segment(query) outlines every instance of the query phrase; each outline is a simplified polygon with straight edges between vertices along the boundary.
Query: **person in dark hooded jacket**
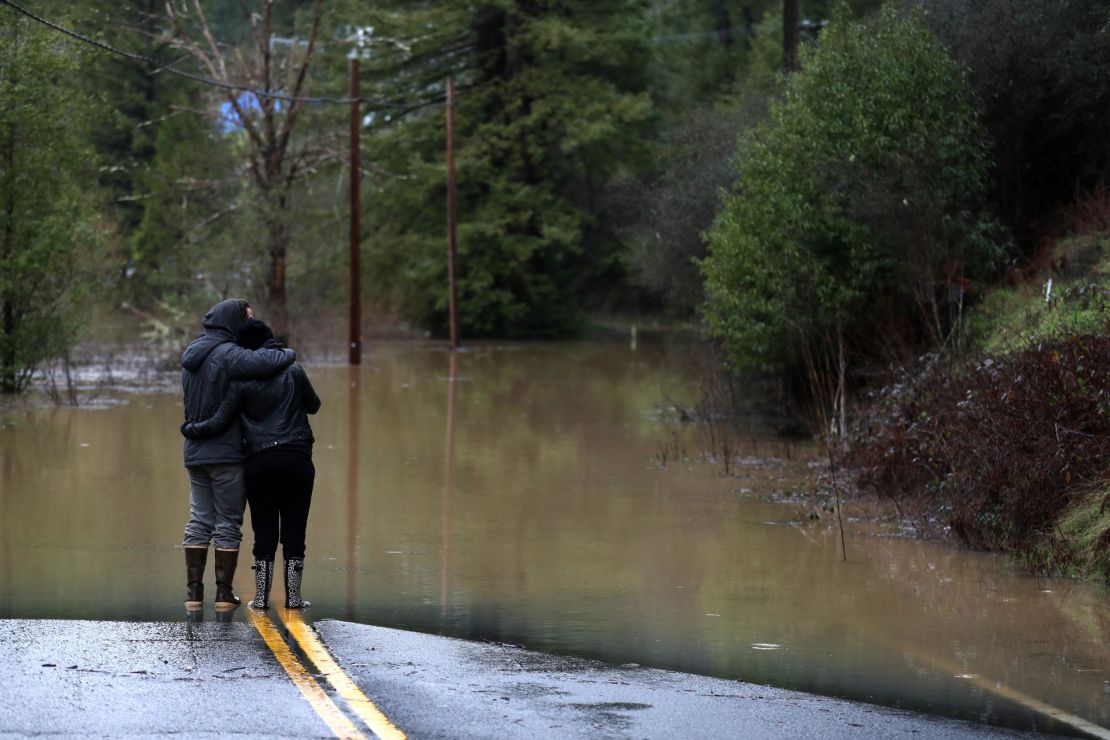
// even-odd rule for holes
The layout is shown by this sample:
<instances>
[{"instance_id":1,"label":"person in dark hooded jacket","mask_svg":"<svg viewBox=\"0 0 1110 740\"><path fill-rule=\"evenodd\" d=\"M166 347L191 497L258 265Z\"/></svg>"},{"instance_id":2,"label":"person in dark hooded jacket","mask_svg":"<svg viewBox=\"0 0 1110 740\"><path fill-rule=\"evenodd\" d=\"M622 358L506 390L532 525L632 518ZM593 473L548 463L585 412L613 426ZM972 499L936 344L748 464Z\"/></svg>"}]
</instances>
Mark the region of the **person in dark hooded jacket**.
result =
<instances>
[{"instance_id":1,"label":"person in dark hooded jacket","mask_svg":"<svg viewBox=\"0 0 1110 740\"><path fill-rule=\"evenodd\" d=\"M203 577L210 543L215 545L214 564L216 587L215 605L218 610L234 609L241 601L233 594L232 583L237 564L245 499L243 468L244 457L241 430L237 421L217 435L202 439L185 439L184 460L190 483L190 512L184 535L187 583L186 609L199 609L203 602ZM233 380L271 377L293 363L296 354L291 350L270 348L253 351L242 348L235 342L240 325L253 315L248 302L238 299L228 299L216 304L203 318L203 333L189 344L181 357L185 421L204 419L215 413Z\"/></svg>"},{"instance_id":2,"label":"person in dark hooded jacket","mask_svg":"<svg viewBox=\"0 0 1110 740\"><path fill-rule=\"evenodd\" d=\"M268 608L278 542L283 546L286 608L303 608L309 606L301 594L305 549L305 534L315 475L312 459L313 434L306 415L318 412L321 402L300 364L294 363L268 380L233 381L219 408L209 419L182 424L182 432L188 439L201 439L223 434L233 426L241 426L246 456L244 472L255 540L253 549L256 592L249 605L261 609ZM240 327L238 342L243 348L252 349L278 346L269 327L263 321L249 320Z\"/></svg>"}]
</instances>

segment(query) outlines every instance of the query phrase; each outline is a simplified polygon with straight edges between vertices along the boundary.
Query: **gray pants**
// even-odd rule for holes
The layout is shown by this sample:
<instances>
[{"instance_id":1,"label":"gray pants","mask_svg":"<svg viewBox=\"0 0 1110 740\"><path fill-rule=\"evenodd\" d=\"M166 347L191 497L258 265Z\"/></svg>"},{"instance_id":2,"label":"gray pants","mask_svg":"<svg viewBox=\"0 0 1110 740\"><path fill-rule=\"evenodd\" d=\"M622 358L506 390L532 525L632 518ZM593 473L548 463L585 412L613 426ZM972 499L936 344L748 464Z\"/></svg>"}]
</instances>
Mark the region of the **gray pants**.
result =
<instances>
[{"instance_id":1,"label":"gray pants","mask_svg":"<svg viewBox=\"0 0 1110 740\"><path fill-rule=\"evenodd\" d=\"M242 464L219 464L187 467L190 484L190 516L184 532L184 545L208 546L211 541L219 549L238 549L242 536L241 529L246 499Z\"/></svg>"}]
</instances>

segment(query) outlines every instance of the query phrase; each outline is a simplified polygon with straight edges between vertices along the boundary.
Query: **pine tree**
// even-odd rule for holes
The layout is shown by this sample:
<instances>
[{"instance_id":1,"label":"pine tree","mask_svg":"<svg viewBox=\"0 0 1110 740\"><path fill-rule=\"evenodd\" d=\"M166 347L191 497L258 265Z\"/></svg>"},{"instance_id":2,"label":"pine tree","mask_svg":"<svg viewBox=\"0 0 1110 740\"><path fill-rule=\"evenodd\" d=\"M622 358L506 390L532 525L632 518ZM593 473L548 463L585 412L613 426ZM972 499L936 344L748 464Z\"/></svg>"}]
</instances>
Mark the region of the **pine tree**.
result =
<instances>
[{"instance_id":1,"label":"pine tree","mask_svg":"<svg viewBox=\"0 0 1110 740\"><path fill-rule=\"evenodd\" d=\"M442 100L444 80L453 74L460 90L456 112L460 270L460 312L464 333L506 336L554 336L576 330L584 300L621 270L619 245L600 218L602 190L613 173L643 155L653 113L645 74L648 59L646 3L636 0L605 2L486 1L463 7L442 3L399 3L357 22L374 27L367 53L369 89L380 98L405 106L371 111L367 151L387 174L368 192L367 217L372 225L368 268L378 291L387 291L420 322L442 329L446 312L443 111L438 107L421 107L422 102Z\"/></svg>"}]
</instances>

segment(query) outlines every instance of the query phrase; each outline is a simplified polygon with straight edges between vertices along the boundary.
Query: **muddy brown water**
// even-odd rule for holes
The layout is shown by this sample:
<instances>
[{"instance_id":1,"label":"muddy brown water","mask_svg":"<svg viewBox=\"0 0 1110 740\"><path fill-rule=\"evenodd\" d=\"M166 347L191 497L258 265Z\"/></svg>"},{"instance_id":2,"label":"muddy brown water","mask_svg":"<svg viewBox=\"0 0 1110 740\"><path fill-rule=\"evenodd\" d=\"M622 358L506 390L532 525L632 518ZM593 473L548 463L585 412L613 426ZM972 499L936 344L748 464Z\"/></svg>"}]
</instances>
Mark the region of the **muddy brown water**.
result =
<instances>
[{"instance_id":1,"label":"muddy brown water","mask_svg":"<svg viewBox=\"0 0 1110 740\"><path fill-rule=\"evenodd\" d=\"M1067 733L1074 728L1047 718L1045 705L1105 727L1110 723L1110 590L1094 584L1029 577L1003 558L877 533L873 526L849 521L846 564L830 517L809 526L792 523L798 506L773 499L777 492L804 484L816 464L817 450L750 433L729 478L718 463L658 461L668 435L659 410L665 400L691 402L698 391L686 377L680 343L483 344L452 357L440 347L417 344L372 345L362 368L307 366L324 406L315 419L317 481L309 527L305 590L312 618L339 618L758 682L1011 726ZM96 403L77 408L40 406L11 412L0 432L0 617L149 620L183 618L181 534L188 506L178 427L183 412L176 390L102 392ZM251 572L243 566L236 579L240 593L251 594ZM697 445L687 428L678 443L692 454Z\"/></svg>"}]
</instances>

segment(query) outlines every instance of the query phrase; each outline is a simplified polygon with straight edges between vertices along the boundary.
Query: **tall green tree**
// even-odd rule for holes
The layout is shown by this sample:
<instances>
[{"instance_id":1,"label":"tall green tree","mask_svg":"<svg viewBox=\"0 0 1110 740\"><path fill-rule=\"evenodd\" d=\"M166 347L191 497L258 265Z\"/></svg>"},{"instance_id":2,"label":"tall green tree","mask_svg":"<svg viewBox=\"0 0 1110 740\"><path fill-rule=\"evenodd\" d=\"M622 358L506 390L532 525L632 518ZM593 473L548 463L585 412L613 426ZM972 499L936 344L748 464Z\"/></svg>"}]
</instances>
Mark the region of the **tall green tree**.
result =
<instances>
[{"instance_id":1,"label":"tall green tree","mask_svg":"<svg viewBox=\"0 0 1110 740\"><path fill-rule=\"evenodd\" d=\"M660 302L668 313L693 315L704 299L704 280L695 262L705 256L704 234L712 224L720 190L729 188L738 175L732 159L738 138L767 117L769 102L781 93L784 56L783 0L654 0L652 14L652 66L650 72L653 96L661 115L655 158L649 169L614 189L614 198L629 247L630 279ZM794 37L803 45L816 43L829 10L826 0L795 1L799 15ZM874 0L858 0L852 5L862 14L875 9Z\"/></svg>"},{"instance_id":2,"label":"tall green tree","mask_svg":"<svg viewBox=\"0 0 1110 740\"><path fill-rule=\"evenodd\" d=\"M82 288L90 256L102 238L84 185L95 180L92 155L81 134L97 105L73 83L80 57L57 36L10 12L0 14L0 126L0 392L11 393L24 389L34 369L45 359L64 353L75 335L79 306L76 299Z\"/></svg>"},{"instance_id":3,"label":"tall green tree","mask_svg":"<svg viewBox=\"0 0 1110 740\"><path fill-rule=\"evenodd\" d=\"M460 90L456 109L461 317L464 333L509 336L552 336L574 331L589 298L605 291L622 271L620 243L600 217L602 189L614 173L643 157L653 112L647 84L646 4L640 0L548 2L544 0L485 1L469 4L425 2L387 3L358 22L373 27L366 58L368 94L403 107L374 109L367 131L367 150L382 174L367 192L368 266L377 293L390 294L417 321L441 330L446 317L444 115L442 107L420 107L424 101L442 101L444 80L453 74Z\"/></svg>"},{"instance_id":4,"label":"tall green tree","mask_svg":"<svg viewBox=\"0 0 1110 740\"><path fill-rule=\"evenodd\" d=\"M145 203L145 179L155 154L155 141L159 125L171 112L172 93L184 86L184 81L158 70L146 62L81 46L76 40L64 39L69 53L81 53L84 61L75 77L75 82L89 94L103 100L102 114L94 124L83 129L100 162L96 182L104 191L111 212L116 220L122 241L126 242L142 219ZM111 46L144 55L168 65L175 60L163 31L161 15L164 4L154 0L132 0L125 4L104 0L86 0L80 3L61 3L51 9L50 18Z\"/></svg>"},{"instance_id":5,"label":"tall green tree","mask_svg":"<svg viewBox=\"0 0 1110 740\"><path fill-rule=\"evenodd\" d=\"M180 125L193 115L184 110L196 96L196 85L157 68L157 64L179 64L181 55L170 47L170 36L165 33L164 4L158 0L132 0L124 4L110 0L59 3L49 17L107 45L153 59L154 64L101 50L89 50L73 40L64 40L68 47L82 52L84 61L75 79L80 87L103 100L102 115L84 131L99 163L96 185L104 197L105 215L113 221L108 264L118 275L116 295L122 303L148 311L177 287L169 277L181 256L178 238L154 239L152 230L144 222L165 222L165 175L158 162L167 158L166 149L179 146L197 157L206 142L201 131ZM182 193L174 193L169 200L171 209L183 202ZM175 129L172 138L162 133L165 128Z\"/></svg>"},{"instance_id":6,"label":"tall green tree","mask_svg":"<svg viewBox=\"0 0 1110 740\"><path fill-rule=\"evenodd\" d=\"M710 329L727 342L735 367L803 373L823 424L837 417L843 433L848 353L851 347L873 354L909 325L940 348L958 327L964 285L990 271L996 251L990 237L991 222L981 212L988 166L987 141L966 86L964 72L925 27L920 13L903 14L888 6L874 20L862 22L842 16L825 31L819 48L802 51L802 70L789 78L784 101L773 105L770 120L743 140L738 156L739 184L726 197L709 236L710 252L703 264L709 297L704 311Z\"/></svg>"}]
</instances>

